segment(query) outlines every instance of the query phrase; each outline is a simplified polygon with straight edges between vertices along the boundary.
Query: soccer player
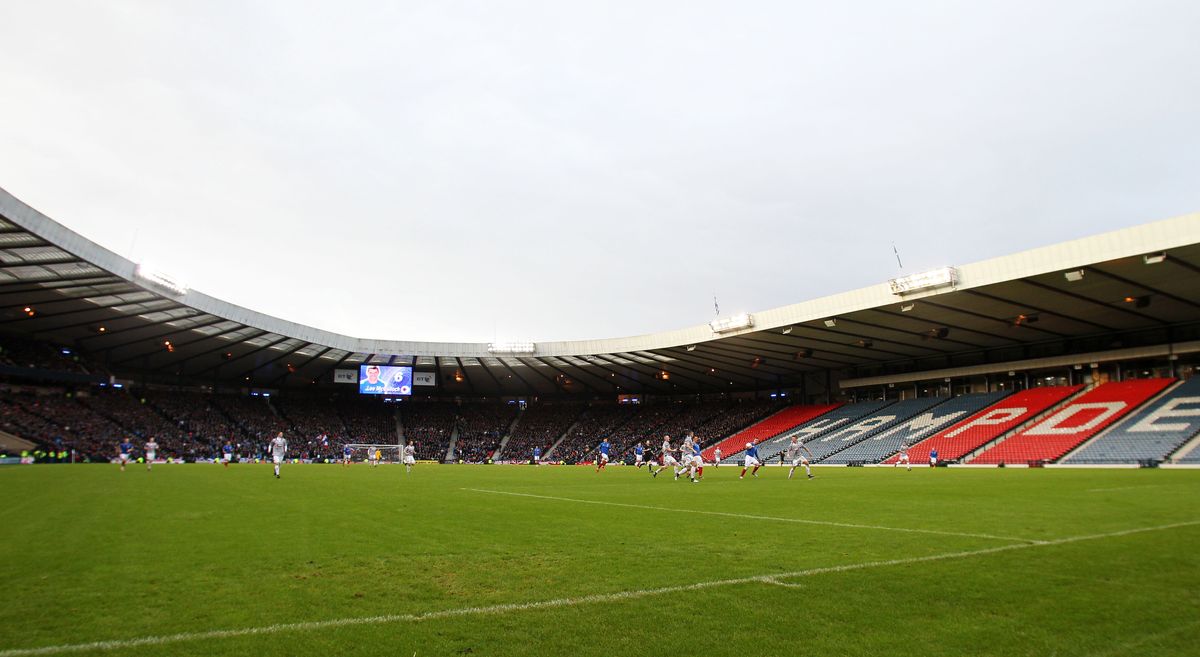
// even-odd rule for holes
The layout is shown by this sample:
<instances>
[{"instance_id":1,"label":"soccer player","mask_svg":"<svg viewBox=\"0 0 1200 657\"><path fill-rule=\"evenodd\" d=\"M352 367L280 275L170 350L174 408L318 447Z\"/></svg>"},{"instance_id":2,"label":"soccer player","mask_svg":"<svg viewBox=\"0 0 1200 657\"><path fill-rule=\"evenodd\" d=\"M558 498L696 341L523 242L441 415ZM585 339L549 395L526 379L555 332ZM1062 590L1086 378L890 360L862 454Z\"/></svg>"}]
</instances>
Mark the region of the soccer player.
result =
<instances>
[{"instance_id":1,"label":"soccer player","mask_svg":"<svg viewBox=\"0 0 1200 657\"><path fill-rule=\"evenodd\" d=\"M906 466L907 471L911 471L911 464L909 459L907 443L902 443L899 457L897 461L894 465L896 468L902 461Z\"/></svg>"},{"instance_id":2,"label":"soccer player","mask_svg":"<svg viewBox=\"0 0 1200 657\"><path fill-rule=\"evenodd\" d=\"M377 449L369 453L372 468L373 467L377 467L381 459L381 450Z\"/></svg>"},{"instance_id":3,"label":"soccer player","mask_svg":"<svg viewBox=\"0 0 1200 657\"><path fill-rule=\"evenodd\" d=\"M280 466L284 459L286 454L288 444L281 430L273 440L269 443L269 450L272 455L274 467L274 475L276 479L280 478Z\"/></svg>"},{"instance_id":4,"label":"soccer player","mask_svg":"<svg viewBox=\"0 0 1200 657\"><path fill-rule=\"evenodd\" d=\"M133 447L133 445L127 437L124 441L119 444L118 453L118 458L120 466L120 470L124 473L126 464L130 459Z\"/></svg>"},{"instance_id":5,"label":"soccer player","mask_svg":"<svg viewBox=\"0 0 1200 657\"><path fill-rule=\"evenodd\" d=\"M343 447L343 467L348 467L352 464L352 460L353 450L348 444Z\"/></svg>"},{"instance_id":6,"label":"soccer player","mask_svg":"<svg viewBox=\"0 0 1200 657\"><path fill-rule=\"evenodd\" d=\"M225 468L228 468L233 456L233 448L230 442L228 440L222 448L222 460Z\"/></svg>"},{"instance_id":7,"label":"soccer player","mask_svg":"<svg viewBox=\"0 0 1200 657\"><path fill-rule=\"evenodd\" d=\"M693 443L690 431L685 438L678 451L679 455L679 466L675 470L675 479L678 480L681 474L690 471L689 476L694 480L694 468L692 464Z\"/></svg>"},{"instance_id":8,"label":"soccer player","mask_svg":"<svg viewBox=\"0 0 1200 657\"><path fill-rule=\"evenodd\" d=\"M635 444L634 452L635 460L635 467L639 468L643 465L644 457L644 451L642 443L639 442Z\"/></svg>"},{"instance_id":9,"label":"soccer player","mask_svg":"<svg viewBox=\"0 0 1200 657\"><path fill-rule=\"evenodd\" d=\"M809 457L813 456L810 450L800 441L798 436L793 435L787 451L787 459L791 461L791 469L789 470L788 479L791 479L797 466L802 464L809 479L813 479L809 461L802 452L807 452Z\"/></svg>"},{"instance_id":10,"label":"soccer player","mask_svg":"<svg viewBox=\"0 0 1200 657\"><path fill-rule=\"evenodd\" d=\"M931 468L936 467L938 459L938 454L936 449L932 449L929 456L929 462Z\"/></svg>"},{"instance_id":11,"label":"soccer player","mask_svg":"<svg viewBox=\"0 0 1200 657\"><path fill-rule=\"evenodd\" d=\"M759 460L757 447L752 443L746 443L747 450L744 460L744 466L738 479L744 479L747 469L753 468L751 473L753 477L757 477L757 471L761 466L761 461Z\"/></svg>"},{"instance_id":12,"label":"soccer player","mask_svg":"<svg viewBox=\"0 0 1200 657\"><path fill-rule=\"evenodd\" d=\"M719 466L720 462L722 458L722 454L721 449L718 447L714 449L714 468Z\"/></svg>"},{"instance_id":13,"label":"soccer player","mask_svg":"<svg viewBox=\"0 0 1200 657\"><path fill-rule=\"evenodd\" d=\"M664 435L661 451L661 455L662 465L656 470L651 473L654 478L665 468L670 467L678 470L678 463L671 453L675 450L671 447L669 435Z\"/></svg>"},{"instance_id":14,"label":"soccer player","mask_svg":"<svg viewBox=\"0 0 1200 657\"><path fill-rule=\"evenodd\" d=\"M535 466L540 466L541 450L540 446L534 446L532 456L532 461Z\"/></svg>"},{"instance_id":15,"label":"soccer player","mask_svg":"<svg viewBox=\"0 0 1200 657\"><path fill-rule=\"evenodd\" d=\"M406 474L410 472L415 462L415 449L412 443L407 443L404 449L404 453L403 460L406 467Z\"/></svg>"},{"instance_id":16,"label":"soccer player","mask_svg":"<svg viewBox=\"0 0 1200 657\"><path fill-rule=\"evenodd\" d=\"M611 447L607 438L604 438L598 447L597 472L606 467L606 466L609 461L609 452Z\"/></svg>"},{"instance_id":17,"label":"soccer player","mask_svg":"<svg viewBox=\"0 0 1200 657\"><path fill-rule=\"evenodd\" d=\"M704 461L702 456L701 441L694 438L692 460L695 467L698 480L703 478Z\"/></svg>"},{"instance_id":18,"label":"soccer player","mask_svg":"<svg viewBox=\"0 0 1200 657\"><path fill-rule=\"evenodd\" d=\"M150 471L152 468L152 464L156 456L158 445L154 438L152 437L145 444L144 449L146 457L147 470Z\"/></svg>"}]
</instances>

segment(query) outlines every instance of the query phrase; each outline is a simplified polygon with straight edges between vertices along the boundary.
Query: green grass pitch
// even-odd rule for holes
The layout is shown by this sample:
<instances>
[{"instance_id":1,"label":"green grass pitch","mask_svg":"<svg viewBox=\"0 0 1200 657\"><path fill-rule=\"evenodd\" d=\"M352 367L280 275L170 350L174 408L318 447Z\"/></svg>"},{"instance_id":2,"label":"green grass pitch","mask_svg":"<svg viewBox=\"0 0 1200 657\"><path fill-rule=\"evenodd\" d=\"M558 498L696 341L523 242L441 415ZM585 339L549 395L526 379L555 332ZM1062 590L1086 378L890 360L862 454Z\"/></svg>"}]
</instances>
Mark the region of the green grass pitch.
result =
<instances>
[{"instance_id":1,"label":"green grass pitch","mask_svg":"<svg viewBox=\"0 0 1200 657\"><path fill-rule=\"evenodd\" d=\"M1200 624L1200 471L1137 470L821 468L811 482L774 466L742 481L734 467L707 468L705 482L695 485L631 468L464 466L420 465L408 476L401 467L287 465L277 481L268 465L188 465L119 468L107 465L9 467L0 470L0 564L0 657L39 654L184 655L845 655L1195 655Z\"/></svg>"}]
</instances>

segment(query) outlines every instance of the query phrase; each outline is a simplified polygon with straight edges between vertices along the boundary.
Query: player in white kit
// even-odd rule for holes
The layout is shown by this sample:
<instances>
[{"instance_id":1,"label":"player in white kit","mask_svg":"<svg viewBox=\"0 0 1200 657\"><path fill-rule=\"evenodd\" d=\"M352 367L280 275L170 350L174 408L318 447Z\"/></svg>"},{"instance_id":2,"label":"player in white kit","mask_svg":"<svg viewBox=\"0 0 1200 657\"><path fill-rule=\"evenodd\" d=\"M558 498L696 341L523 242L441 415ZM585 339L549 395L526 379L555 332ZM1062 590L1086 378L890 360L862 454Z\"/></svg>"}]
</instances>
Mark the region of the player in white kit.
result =
<instances>
[{"instance_id":1,"label":"player in white kit","mask_svg":"<svg viewBox=\"0 0 1200 657\"><path fill-rule=\"evenodd\" d=\"M272 456L274 467L274 476L280 479L280 467L286 455L287 447L287 441L284 437L283 432L278 432L277 436L269 443L269 450Z\"/></svg>"},{"instance_id":2,"label":"player in white kit","mask_svg":"<svg viewBox=\"0 0 1200 657\"><path fill-rule=\"evenodd\" d=\"M407 443L404 449L403 460L406 467L406 473L411 472L412 467L415 463L415 450L412 443Z\"/></svg>"},{"instance_id":3,"label":"player in white kit","mask_svg":"<svg viewBox=\"0 0 1200 657\"><path fill-rule=\"evenodd\" d=\"M145 443L144 449L146 457L147 470L150 471L152 468L152 464L156 457L158 445L152 436L147 443Z\"/></svg>"},{"instance_id":4,"label":"player in white kit","mask_svg":"<svg viewBox=\"0 0 1200 657\"><path fill-rule=\"evenodd\" d=\"M713 468L718 467L722 458L722 450L718 447L714 449L714 459Z\"/></svg>"},{"instance_id":5,"label":"player in white kit","mask_svg":"<svg viewBox=\"0 0 1200 657\"><path fill-rule=\"evenodd\" d=\"M907 443L902 443L900 451L900 455L894 466L895 467L902 463L906 465L907 470L911 471L911 464L909 459Z\"/></svg>"},{"instance_id":6,"label":"player in white kit","mask_svg":"<svg viewBox=\"0 0 1200 657\"><path fill-rule=\"evenodd\" d=\"M678 469L678 461L670 454L675 450L671 447L669 435L664 435L664 439L662 444L661 453L662 465L653 472L651 476L655 477L664 469L668 467Z\"/></svg>"},{"instance_id":7,"label":"player in white kit","mask_svg":"<svg viewBox=\"0 0 1200 657\"><path fill-rule=\"evenodd\" d=\"M797 466L803 465L809 479L813 478L808 458L802 453L806 451L809 457L813 456L811 452L804 443L800 442L798 436L792 436L791 441L787 449L787 458L791 463L791 469L789 470L788 479L791 479Z\"/></svg>"}]
</instances>

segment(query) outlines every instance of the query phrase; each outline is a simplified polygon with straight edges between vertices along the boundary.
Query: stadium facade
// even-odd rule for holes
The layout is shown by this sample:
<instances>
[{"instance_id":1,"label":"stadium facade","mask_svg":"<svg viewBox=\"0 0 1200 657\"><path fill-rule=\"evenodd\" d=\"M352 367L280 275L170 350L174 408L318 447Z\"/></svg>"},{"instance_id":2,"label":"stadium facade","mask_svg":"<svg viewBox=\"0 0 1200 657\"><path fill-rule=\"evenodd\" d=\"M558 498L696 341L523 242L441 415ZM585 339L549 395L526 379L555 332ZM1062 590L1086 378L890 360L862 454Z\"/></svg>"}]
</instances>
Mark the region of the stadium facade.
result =
<instances>
[{"instance_id":1,"label":"stadium facade","mask_svg":"<svg viewBox=\"0 0 1200 657\"><path fill-rule=\"evenodd\" d=\"M0 325L2 332L65 346L93 358L115 377L142 384L195 385L265 389L339 386L334 373L367 364L410 366L434 385L413 387L417 396L598 398L616 395L678 395L700 393L788 394L807 401L927 394L931 385L952 391L993 389L1007 380L1028 388L1030 376L1078 381L1103 368L1143 367L1171 377L1200 362L1200 214L1192 214L952 268L926 279L883 281L873 286L764 311L730 321L634 337L513 345L368 339L330 332L267 315L183 287L81 236L0 189Z\"/></svg>"}]
</instances>

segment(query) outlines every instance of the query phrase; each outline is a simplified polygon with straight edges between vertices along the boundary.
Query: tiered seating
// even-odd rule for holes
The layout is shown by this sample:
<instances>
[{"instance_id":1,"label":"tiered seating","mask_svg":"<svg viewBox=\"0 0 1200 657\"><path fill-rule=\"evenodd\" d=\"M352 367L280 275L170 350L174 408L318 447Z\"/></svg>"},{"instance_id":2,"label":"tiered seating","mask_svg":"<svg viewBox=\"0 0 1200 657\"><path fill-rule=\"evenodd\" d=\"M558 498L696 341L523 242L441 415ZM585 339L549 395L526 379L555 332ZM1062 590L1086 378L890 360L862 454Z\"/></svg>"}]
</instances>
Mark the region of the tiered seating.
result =
<instances>
[{"instance_id":1,"label":"tiered seating","mask_svg":"<svg viewBox=\"0 0 1200 657\"><path fill-rule=\"evenodd\" d=\"M861 417L850 425L825 433L820 437L806 440L805 444L812 453L812 461L823 461L859 442L886 430L947 400L947 398L928 397L898 401L889 405L875 413Z\"/></svg>"},{"instance_id":2,"label":"tiered seating","mask_svg":"<svg viewBox=\"0 0 1200 657\"><path fill-rule=\"evenodd\" d=\"M516 404L481 404L464 404L459 411L459 435L456 445L456 457L468 463L481 463L487 461L498 446L508 428L512 423L518 411Z\"/></svg>"},{"instance_id":3,"label":"tiered seating","mask_svg":"<svg viewBox=\"0 0 1200 657\"><path fill-rule=\"evenodd\" d=\"M1087 445L1064 461L1072 464L1135 463L1145 460L1162 460L1200 432L1200 376L1183 383L1143 409L1133 414L1119 426Z\"/></svg>"},{"instance_id":4,"label":"tiered seating","mask_svg":"<svg viewBox=\"0 0 1200 657\"><path fill-rule=\"evenodd\" d=\"M13 404L21 409L9 418L13 429L24 429L24 431L10 430L14 434L48 446L64 447L75 450L82 457L93 459L108 459L115 456L118 443L127 433L108 418L93 411L75 400L60 394L16 396L6 398L5 405Z\"/></svg>"},{"instance_id":5,"label":"tiered seating","mask_svg":"<svg viewBox=\"0 0 1200 657\"><path fill-rule=\"evenodd\" d=\"M417 459L441 461L445 457L456 422L457 408L454 404L447 402L411 402L400 405L400 411L405 437L405 442L414 446L415 455Z\"/></svg>"},{"instance_id":6,"label":"tiered seating","mask_svg":"<svg viewBox=\"0 0 1200 657\"><path fill-rule=\"evenodd\" d=\"M871 401L841 406L797 427L787 431L758 445L760 458L765 462L786 449L792 435L799 435L802 442L806 442L844 427L863 417L873 414L894 403L894 401ZM741 459L741 453L723 459L734 464ZM745 452L744 443L741 451Z\"/></svg>"},{"instance_id":7,"label":"tiered seating","mask_svg":"<svg viewBox=\"0 0 1200 657\"><path fill-rule=\"evenodd\" d=\"M380 400L373 398L349 397L339 399L335 402L336 410L346 428L349 439L359 442L374 444L396 444L398 440L394 405L380 403Z\"/></svg>"},{"instance_id":8,"label":"tiered seating","mask_svg":"<svg viewBox=\"0 0 1200 657\"><path fill-rule=\"evenodd\" d=\"M563 440L555 450L552 456L554 460L569 462L579 461L600 442L600 437L612 435L623 426L634 418L642 409L640 405L632 404L607 404L589 407L579 421L577 425Z\"/></svg>"},{"instance_id":9,"label":"tiered seating","mask_svg":"<svg viewBox=\"0 0 1200 657\"><path fill-rule=\"evenodd\" d=\"M266 398L235 396L214 396L210 402L225 415L233 420L240 430L241 436L229 438L236 448L235 453L242 456L265 455L268 443L280 431L287 432L289 428L287 422L277 416L270 406Z\"/></svg>"},{"instance_id":10,"label":"tiered seating","mask_svg":"<svg viewBox=\"0 0 1200 657\"><path fill-rule=\"evenodd\" d=\"M767 398L758 400L734 400L721 405L718 412L696 428L697 434L704 445L713 445L771 415L781 408L779 400Z\"/></svg>"},{"instance_id":11,"label":"tiered seating","mask_svg":"<svg viewBox=\"0 0 1200 657\"><path fill-rule=\"evenodd\" d=\"M539 447L543 456L563 433L574 423L583 411L583 406L575 403L553 404L535 403L527 407L521 414L520 420L505 446L501 458L508 460L527 460L532 458L532 452L535 447Z\"/></svg>"},{"instance_id":12,"label":"tiered seating","mask_svg":"<svg viewBox=\"0 0 1200 657\"><path fill-rule=\"evenodd\" d=\"M958 460L986 443L1032 419L1041 413L1081 390L1083 386L1046 386L1018 392L1007 397L974 415L909 448L910 460L915 463L927 461L931 450L937 449L940 461ZM883 463L894 463L897 457L890 457Z\"/></svg>"},{"instance_id":13,"label":"tiered seating","mask_svg":"<svg viewBox=\"0 0 1200 657\"><path fill-rule=\"evenodd\" d=\"M149 437L154 437L160 447L159 452L165 455L188 457L202 456L208 452L206 444L197 444L185 429L163 416L142 398L124 390L99 389L86 396L76 396L79 403L104 416L124 429L139 449Z\"/></svg>"},{"instance_id":14,"label":"tiered seating","mask_svg":"<svg viewBox=\"0 0 1200 657\"><path fill-rule=\"evenodd\" d=\"M970 462L981 464L1051 461L1059 458L1068 451L1112 424L1170 385L1174 379L1139 379L1104 384L1068 403L1051 415L1019 433L1000 442L983 452Z\"/></svg>"},{"instance_id":15,"label":"tiered seating","mask_svg":"<svg viewBox=\"0 0 1200 657\"><path fill-rule=\"evenodd\" d=\"M903 444L910 445L959 420L963 419L1006 396L1008 392L969 394L951 398L931 409L917 414L906 420L899 420L888 428L881 427L866 438L844 450L825 458L822 463L843 464L854 462L876 463L899 451ZM901 402L887 409L888 413L899 413L901 404L906 402Z\"/></svg>"},{"instance_id":16,"label":"tiered seating","mask_svg":"<svg viewBox=\"0 0 1200 657\"><path fill-rule=\"evenodd\" d=\"M1200 464L1200 446L1191 449L1191 451L1180 458L1176 459L1176 462L1188 464Z\"/></svg>"},{"instance_id":17,"label":"tiered seating","mask_svg":"<svg viewBox=\"0 0 1200 657\"><path fill-rule=\"evenodd\" d=\"M702 454L705 461L713 460L717 446L721 449L723 456L731 456L744 450L744 445L749 442L758 443L776 436L839 407L838 403L821 405L795 405L787 407L755 423L712 446L705 449Z\"/></svg>"}]
</instances>

